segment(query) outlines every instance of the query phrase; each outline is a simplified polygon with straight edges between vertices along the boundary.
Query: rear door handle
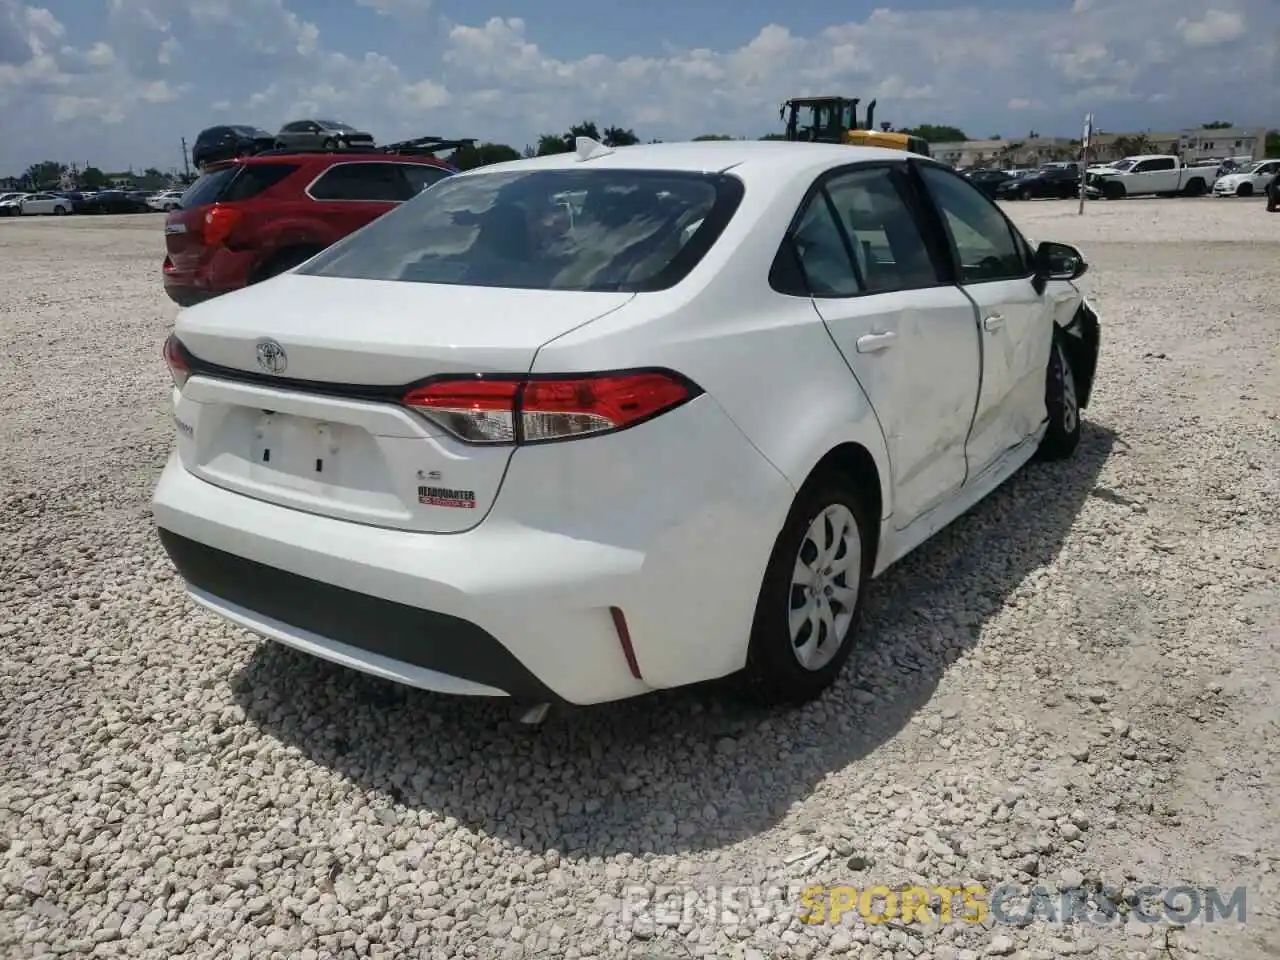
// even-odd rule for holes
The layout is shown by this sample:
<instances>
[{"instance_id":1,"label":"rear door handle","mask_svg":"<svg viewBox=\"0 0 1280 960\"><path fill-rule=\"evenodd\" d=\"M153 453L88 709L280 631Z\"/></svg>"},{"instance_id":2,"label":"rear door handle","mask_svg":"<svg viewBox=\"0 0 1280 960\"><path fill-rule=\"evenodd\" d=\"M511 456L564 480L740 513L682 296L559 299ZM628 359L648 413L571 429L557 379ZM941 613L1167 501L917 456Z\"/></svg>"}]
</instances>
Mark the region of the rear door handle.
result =
<instances>
[{"instance_id":1,"label":"rear door handle","mask_svg":"<svg viewBox=\"0 0 1280 960\"><path fill-rule=\"evenodd\" d=\"M986 317L983 322L984 329L990 332L998 330L1003 326L1004 322L1003 316L999 314L993 314Z\"/></svg>"},{"instance_id":2,"label":"rear door handle","mask_svg":"<svg viewBox=\"0 0 1280 960\"><path fill-rule=\"evenodd\" d=\"M876 353L887 349L898 339L895 331L886 331L860 336L856 342L857 353Z\"/></svg>"}]
</instances>

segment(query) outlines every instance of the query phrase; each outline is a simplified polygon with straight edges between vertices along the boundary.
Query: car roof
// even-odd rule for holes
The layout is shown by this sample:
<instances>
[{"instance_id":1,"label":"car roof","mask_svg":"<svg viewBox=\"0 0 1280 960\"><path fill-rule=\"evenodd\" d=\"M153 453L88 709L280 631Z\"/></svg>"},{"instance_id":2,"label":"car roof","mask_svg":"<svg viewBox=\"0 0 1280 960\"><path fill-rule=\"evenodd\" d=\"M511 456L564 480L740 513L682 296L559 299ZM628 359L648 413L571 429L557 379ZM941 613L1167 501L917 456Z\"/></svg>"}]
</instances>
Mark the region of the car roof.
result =
<instances>
[{"instance_id":1,"label":"car roof","mask_svg":"<svg viewBox=\"0 0 1280 960\"><path fill-rule=\"evenodd\" d=\"M266 155L254 155L220 162L212 166L217 169L239 163L248 165L267 164L275 162L304 160L334 164L356 162L389 162L414 163L436 166L446 170L451 169L447 162L437 157L420 155L346 150L340 151L314 151L301 150L294 152L283 152L273 151Z\"/></svg>"},{"instance_id":2,"label":"car roof","mask_svg":"<svg viewBox=\"0 0 1280 960\"><path fill-rule=\"evenodd\" d=\"M710 173L731 171L745 181L778 182L807 175L816 176L824 170L856 163L911 158L936 164L934 159L895 149L818 143L783 141L693 141L636 145L614 148L611 152L582 161L575 151L489 165L464 172L458 176L482 175L486 173L522 170L591 169L619 169Z\"/></svg>"}]
</instances>

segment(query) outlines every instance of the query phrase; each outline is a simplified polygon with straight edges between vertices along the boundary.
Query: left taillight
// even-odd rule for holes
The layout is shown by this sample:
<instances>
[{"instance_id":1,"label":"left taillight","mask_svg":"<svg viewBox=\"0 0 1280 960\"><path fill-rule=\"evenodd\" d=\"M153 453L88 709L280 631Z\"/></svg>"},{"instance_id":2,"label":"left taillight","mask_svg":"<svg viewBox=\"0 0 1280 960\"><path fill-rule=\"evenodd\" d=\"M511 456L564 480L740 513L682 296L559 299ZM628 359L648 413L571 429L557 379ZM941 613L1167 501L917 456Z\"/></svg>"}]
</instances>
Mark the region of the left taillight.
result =
<instances>
[{"instance_id":1,"label":"left taillight","mask_svg":"<svg viewBox=\"0 0 1280 960\"><path fill-rule=\"evenodd\" d=\"M163 353L164 359L169 370L175 387L181 390L191 375L189 356L186 350L176 336L171 334L164 343Z\"/></svg>"},{"instance_id":2,"label":"left taillight","mask_svg":"<svg viewBox=\"0 0 1280 960\"><path fill-rule=\"evenodd\" d=\"M243 215L241 211L234 208L215 205L205 214L202 237L205 243L210 246L221 244L228 240L241 220Z\"/></svg>"},{"instance_id":3,"label":"left taillight","mask_svg":"<svg viewBox=\"0 0 1280 960\"><path fill-rule=\"evenodd\" d=\"M583 375L524 377L480 377L439 379L411 390L401 402L465 442L476 444L531 444L562 441L615 432L642 423L678 407L703 392L685 377L663 369Z\"/></svg>"}]
</instances>

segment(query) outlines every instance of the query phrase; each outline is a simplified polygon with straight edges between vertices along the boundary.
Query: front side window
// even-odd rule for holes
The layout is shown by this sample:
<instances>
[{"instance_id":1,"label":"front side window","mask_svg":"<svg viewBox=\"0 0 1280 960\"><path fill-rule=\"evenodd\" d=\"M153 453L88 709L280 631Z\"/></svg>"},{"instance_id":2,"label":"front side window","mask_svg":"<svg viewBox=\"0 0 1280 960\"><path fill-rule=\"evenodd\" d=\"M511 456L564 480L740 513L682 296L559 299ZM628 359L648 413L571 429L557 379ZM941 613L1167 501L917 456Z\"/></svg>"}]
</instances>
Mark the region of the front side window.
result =
<instances>
[{"instance_id":1,"label":"front side window","mask_svg":"<svg viewBox=\"0 0 1280 960\"><path fill-rule=\"evenodd\" d=\"M526 289L592 291L643 291L665 289L679 282L703 258L736 210L744 190L740 180L726 175L663 171L557 169L482 173L446 177L430 189L324 251L298 272L307 275Z\"/></svg>"},{"instance_id":2,"label":"front side window","mask_svg":"<svg viewBox=\"0 0 1280 960\"><path fill-rule=\"evenodd\" d=\"M310 187L309 193L316 200L395 202L406 200L414 194L399 164L389 163L344 163L333 166Z\"/></svg>"},{"instance_id":3,"label":"front side window","mask_svg":"<svg viewBox=\"0 0 1280 960\"><path fill-rule=\"evenodd\" d=\"M922 165L920 171L929 192L942 215L959 266L961 283L977 283L1022 278L1029 275L1030 269L1024 258L1025 245L1018 241L1011 226L995 205L964 179L932 165Z\"/></svg>"}]
</instances>

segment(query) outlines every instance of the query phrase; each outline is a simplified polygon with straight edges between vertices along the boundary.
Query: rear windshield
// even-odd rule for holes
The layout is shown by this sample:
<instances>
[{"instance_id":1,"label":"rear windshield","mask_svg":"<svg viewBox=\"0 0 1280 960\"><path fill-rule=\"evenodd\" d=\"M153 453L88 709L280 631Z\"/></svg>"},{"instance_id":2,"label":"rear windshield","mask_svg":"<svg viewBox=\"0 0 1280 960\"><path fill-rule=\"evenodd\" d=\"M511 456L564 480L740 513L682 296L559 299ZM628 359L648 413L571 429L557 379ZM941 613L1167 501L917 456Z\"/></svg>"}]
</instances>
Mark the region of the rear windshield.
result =
<instances>
[{"instance_id":1,"label":"rear windshield","mask_svg":"<svg viewBox=\"0 0 1280 960\"><path fill-rule=\"evenodd\" d=\"M298 163L269 163L237 164L213 171L201 177L182 195L180 206L185 209L212 204L216 202L228 202L248 199L259 194L278 183L298 169Z\"/></svg>"},{"instance_id":2,"label":"rear windshield","mask_svg":"<svg viewBox=\"0 0 1280 960\"><path fill-rule=\"evenodd\" d=\"M448 177L312 259L298 273L319 276L526 289L593 291L648 291L668 288L681 280L701 260L735 212L743 192L741 181L725 175L660 171L608 170L529 170Z\"/></svg>"}]
</instances>

